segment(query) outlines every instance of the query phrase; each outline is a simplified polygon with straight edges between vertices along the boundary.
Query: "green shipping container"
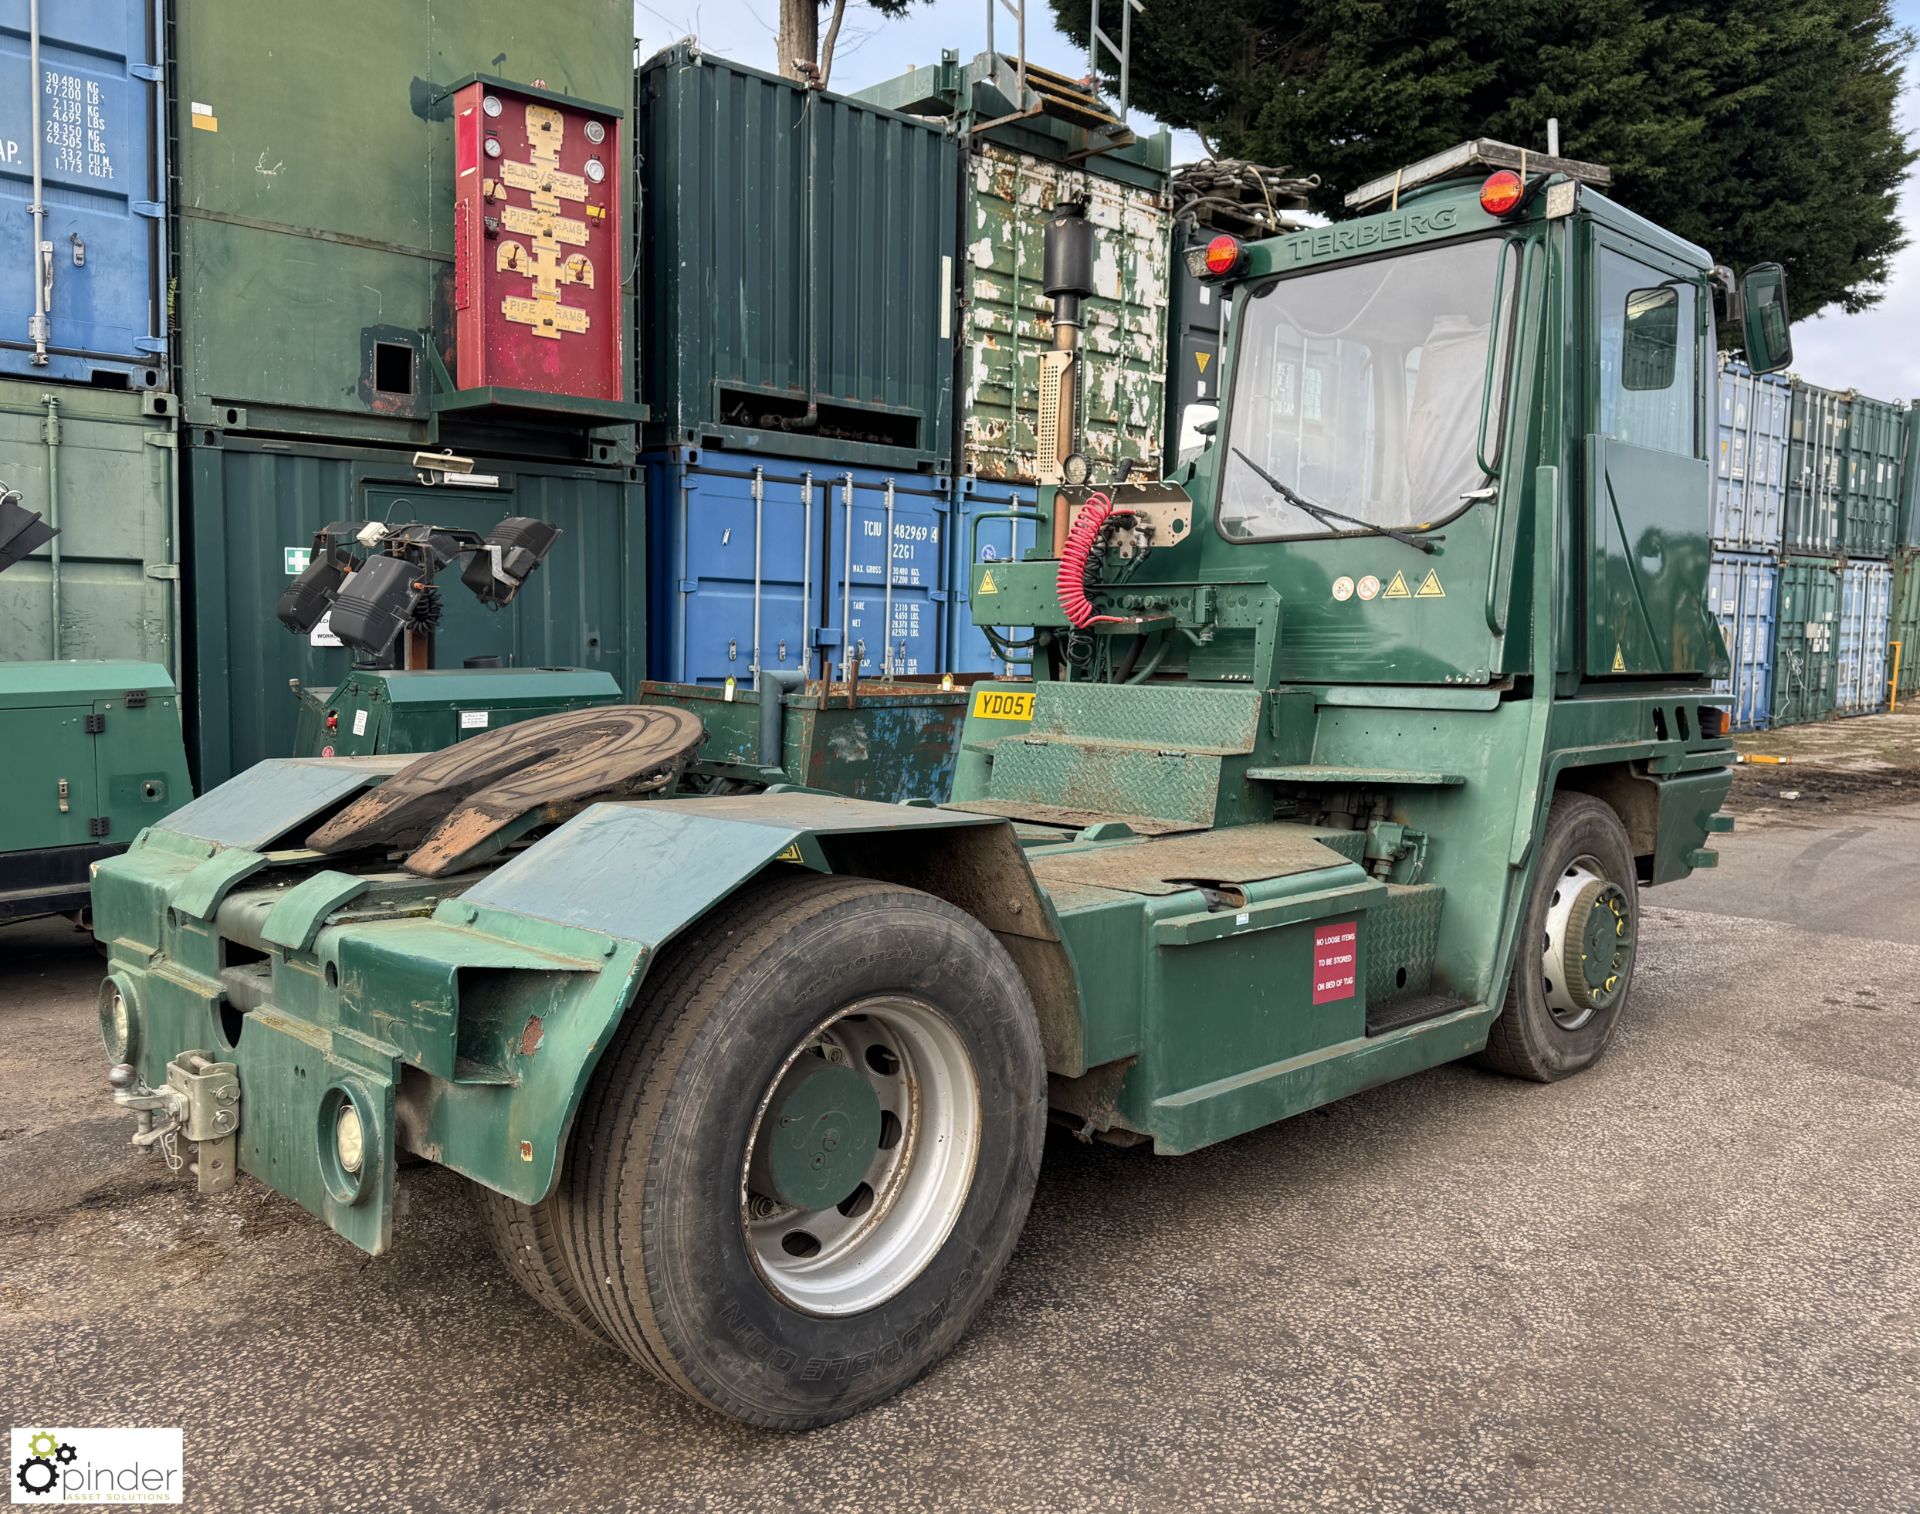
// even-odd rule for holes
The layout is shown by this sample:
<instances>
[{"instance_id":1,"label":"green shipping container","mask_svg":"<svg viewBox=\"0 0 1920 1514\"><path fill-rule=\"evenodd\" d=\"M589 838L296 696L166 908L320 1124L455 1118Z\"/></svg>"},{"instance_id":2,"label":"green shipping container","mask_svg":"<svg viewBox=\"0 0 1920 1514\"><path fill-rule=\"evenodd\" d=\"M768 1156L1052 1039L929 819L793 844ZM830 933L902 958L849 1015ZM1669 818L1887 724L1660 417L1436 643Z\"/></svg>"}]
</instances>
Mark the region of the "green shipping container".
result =
<instances>
[{"instance_id":1,"label":"green shipping container","mask_svg":"<svg viewBox=\"0 0 1920 1514\"><path fill-rule=\"evenodd\" d=\"M1898 650L1890 654L1898 659L1897 671L1890 671L1899 701L1905 703L1910 700L1920 703L1920 549L1908 549L1899 554L1894 563L1891 640L1899 644Z\"/></svg>"},{"instance_id":2,"label":"green shipping container","mask_svg":"<svg viewBox=\"0 0 1920 1514\"><path fill-rule=\"evenodd\" d=\"M0 575L0 660L123 659L161 664L178 682L181 621L174 396L0 379L0 486L19 492L21 503L60 528L53 541Z\"/></svg>"},{"instance_id":3,"label":"green shipping container","mask_svg":"<svg viewBox=\"0 0 1920 1514\"><path fill-rule=\"evenodd\" d=\"M535 84L625 113L632 90L632 14L603 0L345 0L175 0L170 82L178 153L178 349L186 418L194 426L420 444L441 438L430 404L436 351L450 324L454 196L451 103L440 91L475 72ZM538 451L557 445L551 434L531 425L508 437L490 425L493 450Z\"/></svg>"},{"instance_id":4,"label":"green shipping container","mask_svg":"<svg viewBox=\"0 0 1920 1514\"><path fill-rule=\"evenodd\" d=\"M643 370L650 443L748 450L926 471L945 469L951 454L957 152L948 128L717 59L684 42L650 59L635 78L638 200L642 208Z\"/></svg>"},{"instance_id":5,"label":"green shipping container","mask_svg":"<svg viewBox=\"0 0 1920 1514\"><path fill-rule=\"evenodd\" d=\"M1907 412L1904 406L1857 395L1851 398L1846 433L1841 529L1841 548L1848 557L1887 558L1900 543Z\"/></svg>"},{"instance_id":6,"label":"green shipping container","mask_svg":"<svg viewBox=\"0 0 1920 1514\"><path fill-rule=\"evenodd\" d=\"M299 707L288 680L330 689L349 672L351 652L291 634L274 617L279 596L305 561L315 531L337 519L421 520L485 531L509 514L549 520L565 533L511 605L497 613L482 607L451 572L440 576L444 608L436 639L436 664L457 669L467 658L497 656L510 666L576 667L610 672L626 691L644 676L645 564L644 486L637 469L549 465L479 457L472 478L495 480L492 485L422 486L405 449L352 448L224 439L215 445L195 444L187 453L192 552L190 744L201 791L264 758L292 753Z\"/></svg>"},{"instance_id":7,"label":"green shipping container","mask_svg":"<svg viewBox=\"0 0 1920 1514\"><path fill-rule=\"evenodd\" d=\"M1777 596L1777 624L1771 723L1776 727L1832 719L1835 712L1839 616L1841 607L1842 565L1838 559L1823 557L1789 557L1782 565Z\"/></svg>"}]
</instances>

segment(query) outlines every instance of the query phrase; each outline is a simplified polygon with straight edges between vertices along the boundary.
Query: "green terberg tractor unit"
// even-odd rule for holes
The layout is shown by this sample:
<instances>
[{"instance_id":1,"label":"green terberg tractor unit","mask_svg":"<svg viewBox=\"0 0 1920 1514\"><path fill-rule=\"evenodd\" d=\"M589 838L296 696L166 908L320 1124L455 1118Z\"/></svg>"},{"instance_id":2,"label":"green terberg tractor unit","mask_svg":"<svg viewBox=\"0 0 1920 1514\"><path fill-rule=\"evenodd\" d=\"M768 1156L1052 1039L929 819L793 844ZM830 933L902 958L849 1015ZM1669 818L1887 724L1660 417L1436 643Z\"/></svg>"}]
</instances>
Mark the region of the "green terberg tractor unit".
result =
<instances>
[{"instance_id":1,"label":"green terberg tractor unit","mask_svg":"<svg viewBox=\"0 0 1920 1514\"><path fill-rule=\"evenodd\" d=\"M700 724L687 710L619 705L526 722L431 756L268 762L185 808L99 872L94 913L112 958L100 1005L116 1098L214 1190L246 1171L375 1254L392 1240L396 1165L402 1153L467 1175L508 1267L544 1306L706 1404L760 1426L814 1427L896 1393L950 1349L993 1289L1030 1205L1049 1111L1079 1135L1179 1154L1463 1056L1539 1081L1584 1069L1613 1035L1633 986L1640 889L1710 863L1732 754L1708 684L1724 653L1705 599L1714 321L1740 303L1756 370L1788 360L1779 270L1732 280L1697 249L1606 200L1604 170L1482 142L1387 179L1352 221L1260 242L1197 247L1207 275L1235 285L1223 407L1209 448L1166 480L1068 483L1043 497L1036 556L973 568L975 621L1028 628L1034 678L973 688L951 804L882 804L779 784L758 795L672 797Z\"/></svg>"}]
</instances>

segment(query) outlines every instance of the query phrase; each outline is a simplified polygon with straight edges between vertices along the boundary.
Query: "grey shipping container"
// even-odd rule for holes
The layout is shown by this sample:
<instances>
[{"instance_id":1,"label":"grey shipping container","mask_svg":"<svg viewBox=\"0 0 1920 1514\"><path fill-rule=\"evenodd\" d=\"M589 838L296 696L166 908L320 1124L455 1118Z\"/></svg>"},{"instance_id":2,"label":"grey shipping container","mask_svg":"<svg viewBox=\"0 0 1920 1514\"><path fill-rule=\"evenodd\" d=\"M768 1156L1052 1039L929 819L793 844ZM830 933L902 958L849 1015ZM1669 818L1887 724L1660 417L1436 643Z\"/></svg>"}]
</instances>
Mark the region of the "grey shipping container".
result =
<instances>
[{"instance_id":1,"label":"grey shipping container","mask_svg":"<svg viewBox=\"0 0 1920 1514\"><path fill-rule=\"evenodd\" d=\"M291 752L297 711L288 680L331 688L352 665L349 650L290 634L275 620L275 607L292 574L304 565L315 530L340 519L417 520L484 531L509 514L548 520L564 532L547 559L505 610L487 611L449 574L441 578L444 611L435 640L438 665L457 668L470 656L499 656L507 665L580 667L608 671L630 692L644 675L645 600L644 484L635 468L570 467L477 457L474 476L493 484L453 488L422 486L408 451L246 440L230 437L188 449L191 557L190 751L202 789L262 759Z\"/></svg>"},{"instance_id":2,"label":"grey shipping container","mask_svg":"<svg viewBox=\"0 0 1920 1514\"><path fill-rule=\"evenodd\" d=\"M1870 714L1888 706L1889 639L1891 626L1892 570L1888 562L1875 560L1849 560L1842 571L1840 614L1837 624L1835 702L1836 714L1844 716Z\"/></svg>"},{"instance_id":3,"label":"grey shipping container","mask_svg":"<svg viewBox=\"0 0 1920 1514\"><path fill-rule=\"evenodd\" d=\"M6 204L9 235L0 249L0 371L113 388L158 389L167 385L166 276L166 161L161 60L162 0L67 0L45 4L0 0L0 203ZM45 259L34 257L31 206L42 204ZM35 342L36 306L45 324Z\"/></svg>"},{"instance_id":4,"label":"grey shipping container","mask_svg":"<svg viewBox=\"0 0 1920 1514\"><path fill-rule=\"evenodd\" d=\"M1717 375L1717 446L1711 535L1716 544L1737 551L1780 551L1783 535L1792 386L1786 378L1775 375L1755 376L1745 362L1723 357Z\"/></svg>"},{"instance_id":5,"label":"grey shipping container","mask_svg":"<svg viewBox=\"0 0 1920 1514\"><path fill-rule=\"evenodd\" d=\"M1776 560L1763 554L1714 550L1709 567L1708 600L1726 643L1730 667L1728 677L1714 681L1714 693L1726 695L1733 730L1766 729L1771 719L1779 566Z\"/></svg>"},{"instance_id":6,"label":"grey shipping container","mask_svg":"<svg viewBox=\"0 0 1920 1514\"><path fill-rule=\"evenodd\" d=\"M1832 554L1840 549L1848 406L1844 395L1795 380L1792 389L1783 544L1789 553Z\"/></svg>"},{"instance_id":7,"label":"grey shipping container","mask_svg":"<svg viewBox=\"0 0 1920 1514\"><path fill-rule=\"evenodd\" d=\"M19 492L21 503L60 528L54 540L0 575L0 660L121 659L160 663L180 681L181 626L176 438L173 397L169 393L133 392L0 379L0 486Z\"/></svg>"},{"instance_id":8,"label":"grey shipping container","mask_svg":"<svg viewBox=\"0 0 1920 1514\"><path fill-rule=\"evenodd\" d=\"M180 370L187 423L239 431L421 444L464 429L495 453L563 450L539 422L440 419L432 400L450 385L435 375L450 338L455 197L451 86L476 72L536 84L627 117L632 91L632 14L602 0L330 0L174 0L172 83L178 181ZM568 456L597 461L574 432Z\"/></svg>"},{"instance_id":9,"label":"grey shipping container","mask_svg":"<svg viewBox=\"0 0 1920 1514\"><path fill-rule=\"evenodd\" d=\"M724 61L682 43L648 60L636 77L637 199L641 206L643 392L651 412L645 435L654 443L744 450L923 471L945 471L951 454L958 156L948 128Z\"/></svg>"}]
</instances>

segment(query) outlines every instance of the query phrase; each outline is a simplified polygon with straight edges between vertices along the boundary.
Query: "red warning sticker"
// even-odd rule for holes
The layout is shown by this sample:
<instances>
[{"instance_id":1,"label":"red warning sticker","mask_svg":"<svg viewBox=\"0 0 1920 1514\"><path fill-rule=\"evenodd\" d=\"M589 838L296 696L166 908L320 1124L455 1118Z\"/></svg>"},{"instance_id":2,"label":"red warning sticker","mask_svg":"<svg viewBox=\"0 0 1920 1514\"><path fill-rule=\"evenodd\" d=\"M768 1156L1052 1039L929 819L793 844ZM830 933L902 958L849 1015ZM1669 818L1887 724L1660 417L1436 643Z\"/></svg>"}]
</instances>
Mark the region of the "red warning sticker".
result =
<instances>
[{"instance_id":1,"label":"red warning sticker","mask_svg":"<svg viewBox=\"0 0 1920 1514\"><path fill-rule=\"evenodd\" d=\"M1354 998L1356 992L1357 970L1357 922L1351 921L1320 925L1315 928L1312 1001L1315 1005Z\"/></svg>"}]
</instances>

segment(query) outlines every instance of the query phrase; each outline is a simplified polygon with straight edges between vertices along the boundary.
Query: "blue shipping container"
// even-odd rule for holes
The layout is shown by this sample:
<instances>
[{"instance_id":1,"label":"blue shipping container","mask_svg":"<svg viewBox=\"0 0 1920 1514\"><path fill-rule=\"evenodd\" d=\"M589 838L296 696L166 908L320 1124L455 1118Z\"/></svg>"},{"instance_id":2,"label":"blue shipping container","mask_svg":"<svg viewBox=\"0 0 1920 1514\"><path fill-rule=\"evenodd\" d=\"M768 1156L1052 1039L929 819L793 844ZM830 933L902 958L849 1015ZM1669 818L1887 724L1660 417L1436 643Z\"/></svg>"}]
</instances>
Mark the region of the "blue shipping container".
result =
<instances>
[{"instance_id":1,"label":"blue shipping container","mask_svg":"<svg viewBox=\"0 0 1920 1514\"><path fill-rule=\"evenodd\" d=\"M654 582L650 677L681 682L754 686L758 667L844 679L856 655L861 679L945 672L947 594L942 573L950 498L945 478L685 447L647 455Z\"/></svg>"},{"instance_id":2,"label":"blue shipping container","mask_svg":"<svg viewBox=\"0 0 1920 1514\"><path fill-rule=\"evenodd\" d=\"M1776 560L1756 553L1715 550L1710 563L1708 599L1726 642L1731 669L1730 677L1715 681L1714 693L1726 696L1733 730L1760 730L1770 725L1779 571Z\"/></svg>"},{"instance_id":3,"label":"blue shipping container","mask_svg":"<svg viewBox=\"0 0 1920 1514\"><path fill-rule=\"evenodd\" d=\"M1841 607L1837 639L1836 714L1845 716L1869 714L1885 708L1888 702L1890 625L1892 606L1892 569L1885 561L1848 561L1841 574Z\"/></svg>"},{"instance_id":4,"label":"blue shipping container","mask_svg":"<svg viewBox=\"0 0 1920 1514\"><path fill-rule=\"evenodd\" d=\"M155 388L167 385L165 306L165 142L161 72L162 0L48 0L39 7L39 78L33 78L30 0L0 0L0 225L0 372L121 387ZM34 107L39 103L44 250L32 258ZM36 363L33 326L36 280L50 293L45 335L46 362Z\"/></svg>"},{"instance_id":5,"label":"blue shipping container","mask_svg":"<svg viewBox=\"0 0 1920 1514\"><path fill-rule=\"evenodd\" d=\"M1723 359L1717 376L1718 424L1712 536L1715 543L1734 550L1779 552L1784 527L1785 487L1792 391L1789 379L1779 375L1755 376L1743 361Z\"/></svg>"},{"instance_id":6,"label":"blue shipping container","mask_svg":"<svg viewBox=\"0 0 1920 1514\"><path fill-rule=\"evenodd\" d=\"M1026 676L1031 665L1024 650L1014 659L1002 659L971 616L969 599L971 562L1019 561L1034 544L1035 520L989 519L974 527L979 516L1012 510L1037 511L1037 486L968 477L961 480L956 491L956 523L951 544L950 669L961 673L989 673L995 676ZM1027 627L1010 627L1000 631L1004 640L1023 641L1030 635Z\"/></svg>"}]
</instances>

